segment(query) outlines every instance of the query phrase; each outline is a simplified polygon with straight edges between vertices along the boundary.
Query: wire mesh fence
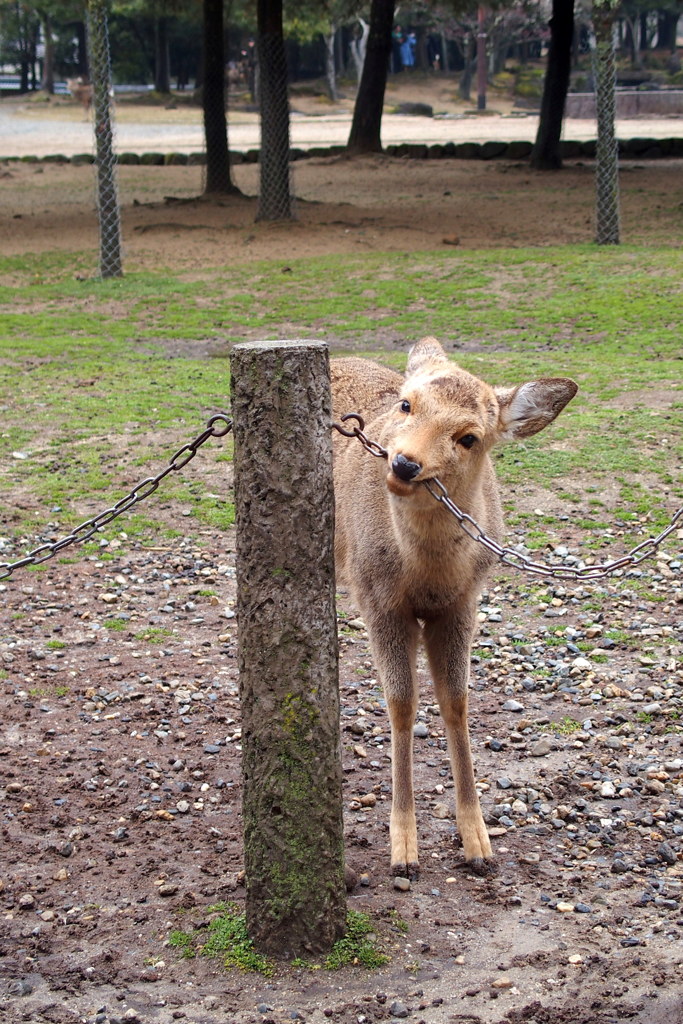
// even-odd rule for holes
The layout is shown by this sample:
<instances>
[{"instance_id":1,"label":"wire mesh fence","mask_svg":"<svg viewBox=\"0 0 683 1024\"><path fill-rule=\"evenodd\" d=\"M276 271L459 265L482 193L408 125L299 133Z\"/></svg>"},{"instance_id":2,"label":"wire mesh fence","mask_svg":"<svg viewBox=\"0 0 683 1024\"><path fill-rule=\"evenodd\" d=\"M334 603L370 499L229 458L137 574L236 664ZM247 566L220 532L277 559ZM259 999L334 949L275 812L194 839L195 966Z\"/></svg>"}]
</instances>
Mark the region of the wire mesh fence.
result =
<instances>
[{"instance_id":1,"label":"wire mesh fence","mask_svg":"<svg viewBox=\"0 0 683 1024\"><path fill-rule=\"evenodd\" d=\"M107 17L106 0L90 0L87 7L87 30L90 71L93 85L93 100L97 179L97 204L100 240L100 273L102 278L122 276L120 209L116 177L116 160L111 97L112 91L112 80Z\"/></svg>"},{"instance_id":2,"label":"wire mesh fence","mask_svg":"<svg viewBox=\"0 0 683 1024\"><path fill-rule=\"evenodd\" d=\"M601 245L618 244L620 240L620 222L618 140L615 133L616 99L616 64L612 20L597 18L595 23L596 43L593 53L597 116L596 167L596 242Z\"/></svg>"},{"instance_id":3,"label":"wire mesh fence","mask_svg":"<svg viewBox=\"0 0 683 1024\"><path fill-rule=\"evenodd\" d=\"M285 220L293 217L293 205L291 192L288 78L285 47L282 35L262 33L258 41L258 84L261 127L259 202L257 220Z\"/></svg>"}]
</instances>

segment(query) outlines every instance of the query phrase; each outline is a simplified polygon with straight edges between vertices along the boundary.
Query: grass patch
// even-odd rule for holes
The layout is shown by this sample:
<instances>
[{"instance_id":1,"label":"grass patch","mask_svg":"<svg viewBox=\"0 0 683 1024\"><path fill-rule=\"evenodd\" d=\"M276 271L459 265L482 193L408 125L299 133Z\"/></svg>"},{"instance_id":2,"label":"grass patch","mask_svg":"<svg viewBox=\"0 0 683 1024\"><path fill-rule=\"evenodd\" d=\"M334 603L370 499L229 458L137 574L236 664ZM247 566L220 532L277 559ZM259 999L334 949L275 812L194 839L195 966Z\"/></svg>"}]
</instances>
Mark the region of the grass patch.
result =
<instances>
[{"instance_id":1,"label":"grass patch","mask_svg":"<svg viewBox=\"0 0 683 1024\"><path fill-rule=\"evenodd\" d=\"M222 958L226 968L237 968L244 971L253 971L269 976L273 974L274 968L272 963L256 951L247 933L246 922L246 914L238 912L238 908L232 903L221 902L208 908L208 912L215 915L209 923L208 929L191 933L179 930L175 930L170 933L168 940L169 945L178 951L183 958L192 958L197 955L213 958Z\"/></svg>"},{"instance_id":2,"label":"grass patch","mask_svg":"<svg viewBox=\"0 0 683 1024\"><path fill-rule=\"evenodd\" d=\"M54 524L65 531L84 519L83 511L111 505L138 480L157 472L176 449L199 433L209 415L229 404L228 345L267 336L327 339L334 354L363 353L401 370L408 347L424 334L436 334L464 367L493 383L508 384L539 376L572 375L581 385L579 395L546 433L497 450L496 464L504 489L539 485L557 494L556 513L575 512L590 550L598 546L613 517L638 519L649 512L653 531L662 527L683 493L679 468L683 457L683 403L679 326L683 275L683 249L621 246L608 253L590 245L555 248L445 252L375 253L288 261L291 273L277 273L278 263L263 262L230 268L207 268L203 276L132 271L115 281L75 281L73 257L60 254L0 260L0 274L11 275L12 287L0 287L5 316L0 334L0 356L8 370L0 383L3 429L0 441L0 473L6 497L0 523L3 535L18 537ZM159 496L173 508L185 502L189 521L211 530L226 530L234 524L234 504L225 489L225 461L232 460L232 437L206 443L190 466L167 477L140 513L127 513L117 524L133 539L178 536L158 509ZM548 513L530 525L529 547L542 547L561 524ZM40 511L27 523L13 497L28 494ZM197 343L213 342L213 358L198 355ZM110 551L95 550L102 561L116 557ZM378 333L387 347L377 351Z\"/></svg>"},{"instance_id":3,"label":"grass patch","mask_svg":"<svg viewBox=\"0 0 683 1024\"><path fill-rule=\"evenodd\" d=\"M127 620L119 618L111 618L104 621L103 624L104 628L114 631L124 631L129 627L129 623Z\"/></svg>"},{"instance_id":4,"label":"grass patch","mask_svg":"<svg viewBox=\"0 0 683 1024\"><path fill-rule=\"evenodd\" d=\"M582 724L569 716L565 716L558 722L552 722L548 725L548 729L559 735L566 736L570 735L582 729Z\"/></svg>"},{"instance_id":5,"label":"grass patch","mask_svg":"<svg viewBox=\"0 0 683 1024\"><path fill-rule=\"evenodd\" d=\"M143 630L135 634L135 639L154 644L161 644L169 637L173 635L173 630L163 627L148 627Z\"/></svg>"},{"instance_id":6,"label":"grass patch","mask_svg":"<svg viewBox=\"0 0 683 1024\"><path fill-rule=\"evenodd\" d=\"M240 912L235 904L222 902L208 908L208 912L215 914L206 929L192 931L172 930L168 938L168 944L184 958L192 958L198 955L214 958L222 958L226 968L257 972L270 977L274 972L274 964L256 951L247 931L245 914ZM355 911L348 911L346 921L346 935L335 943L330 953L319 963L298 958L293 961L293 966L313 970L318 969L337 970L347 966L360 966L370 969L376 969L386 964L390 958L379 948L375 930L369 915Z\"/></svg>"},{"instance_id":7,"label":"grass patch","mask_svg":"<svg viewBox=\"0 0 683 1024\"><path fill-rule=\"evenodd\" d=\"M336 970L348 965L361 966L370 969L376 969L384 965L389 961L389 957L378 948L375 929L369 915L355 911L349 911L346 920L346 935L335 944L330 954L324 959L324 967L329 970Z\"/></svg>"}]
</instances>

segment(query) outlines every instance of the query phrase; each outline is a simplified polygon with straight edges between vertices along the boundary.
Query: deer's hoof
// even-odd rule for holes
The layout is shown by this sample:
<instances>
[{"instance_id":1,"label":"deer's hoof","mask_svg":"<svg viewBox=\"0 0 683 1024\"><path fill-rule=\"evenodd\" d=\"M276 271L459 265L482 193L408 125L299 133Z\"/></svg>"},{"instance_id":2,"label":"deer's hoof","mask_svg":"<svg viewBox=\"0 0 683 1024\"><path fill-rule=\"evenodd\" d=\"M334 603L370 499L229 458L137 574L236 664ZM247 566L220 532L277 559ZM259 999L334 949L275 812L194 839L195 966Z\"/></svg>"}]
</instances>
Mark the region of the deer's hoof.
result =
<instances>
[{"instance_id":1,"label":"deer's hoof","mask_svg":"<svg viewBox=\"0 0 683 1024\"><path fill-rule=\"evenodd\" d=\"M480 877L484 877L496 874L497 868L495 860L481 857L477 857L465 862L463 868Z\"/></svg>"},{"instance_id":2,"label":"deer's hoof","mask_svg":"<svg viewBox=\"0 0 683 1024\"><path fill-rule=\"evenodd\" d=\"M416 881L419 879L420 869L418 862L412 862L408 864L403 863L391 865L391 876L396 877L406 878L412 881Z\"/></svg>"}]
</instances>

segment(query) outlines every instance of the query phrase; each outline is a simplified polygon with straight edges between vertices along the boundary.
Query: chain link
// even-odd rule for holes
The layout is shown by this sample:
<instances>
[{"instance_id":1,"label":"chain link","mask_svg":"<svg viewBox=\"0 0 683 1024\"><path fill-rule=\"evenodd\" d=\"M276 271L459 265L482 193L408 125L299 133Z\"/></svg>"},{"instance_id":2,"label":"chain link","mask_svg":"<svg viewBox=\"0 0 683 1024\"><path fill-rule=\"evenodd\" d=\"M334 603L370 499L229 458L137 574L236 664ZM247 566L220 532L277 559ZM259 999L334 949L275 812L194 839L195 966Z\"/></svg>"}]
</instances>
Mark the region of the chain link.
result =
<instances>
[{"instance_id":1,"label":"chain link","mask_svg":"<svg viewBox=\"0 0 683 1024\"><path fill-rule=\"evenodd\" d=\"M148 477L138 483L131 491L112 506L78 525L70 534L56 541L44 543L20 559L13 562L0 562L0 581L7 579L18 569L26 566L41 564L72 544L81 544L102 528L156 491L161 481L168 475L185 467L195 456L200 447L210 439L222 437L229 433L233 425L232 419L226 413L217 413L209 419L205 428L199 435L176 451L164 468L153 477Z\"/></svg>"},{"instance_id":2,"label":"chain link","mask_svg":"<svg viewBox=\"0 0 683 1024\"><path fill-rule=\"evenodd\" d=\"M646 539L626 554L612 561L603 564L579 566L557 566L533 560L513 548L502 545L487 535L475 519L456 505L439 479L435 477L421 482L431 495L455 517L466 534L495 555L502 563L537 576L556 579L589 581L604 578L624 568L630 568L653 556L663 542L683 520L683 505L674 515L668 526L656 537ZM332 426L344 436L357 438L365 450L376 457L388 458L388 451L364 433L364 420L359 414L351 413L342 417L342 422L355 419L358 425L349 430L334 422Z\"/></svg>"}]
</instances>

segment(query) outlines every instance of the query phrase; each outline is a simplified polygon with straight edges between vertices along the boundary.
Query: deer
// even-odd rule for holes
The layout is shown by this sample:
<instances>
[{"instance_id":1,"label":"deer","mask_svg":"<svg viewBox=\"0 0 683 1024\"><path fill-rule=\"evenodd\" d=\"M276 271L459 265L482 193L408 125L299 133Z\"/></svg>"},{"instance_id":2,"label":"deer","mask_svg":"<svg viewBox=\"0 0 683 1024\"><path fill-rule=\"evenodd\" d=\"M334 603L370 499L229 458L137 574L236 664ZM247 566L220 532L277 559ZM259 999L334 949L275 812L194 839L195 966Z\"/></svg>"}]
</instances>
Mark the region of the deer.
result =
<instances>
[{"instance_id":1,"label":"deer","mask_svg":"<svg viewBox=\"0 0 683 1024\"><path fill-rule=\"evenodd\" d=\"M80 75L77 79L70 78L66 80L66 85L69 92L75 100L83 106L86 120L93 101L93 85L85 81Z\"/></svg>"},{"instance_id":2,"label":"deer","mask_svg":"<svg viewBox=\"0 0 683 1024\"><path fill-rule=\"evenodd\" d=\"M392 799L390 821L391 875L419 879L419 863L413 777L413 731L418 705L417 649L423 643L445 731L455 790L456 823L463 849L465 866L480 876L495 870L495 862L477 793L468 728L469 669L480 594L496 555L468 534L423 485L437 478L460 509L471 516L488 536L500 543L503 531L501 498L489 451L499 442L530 437L551 423L578 391L575 381L565 378L538 379L511 387L492 387L457 365L434 337L420 340L410 351L405 376L363 358L345 357L331 360L332 403L335 418L354 411L366 420L365 435L386 449L388 459L374 458L357 442L335 436L333 458L335 498L335 562L337 578L346 585L367 629L373 661L386 698L391 731Z\"/></svg>"}]
</instances>

